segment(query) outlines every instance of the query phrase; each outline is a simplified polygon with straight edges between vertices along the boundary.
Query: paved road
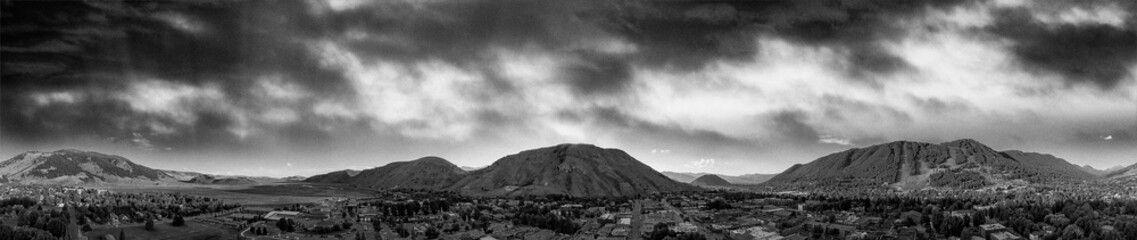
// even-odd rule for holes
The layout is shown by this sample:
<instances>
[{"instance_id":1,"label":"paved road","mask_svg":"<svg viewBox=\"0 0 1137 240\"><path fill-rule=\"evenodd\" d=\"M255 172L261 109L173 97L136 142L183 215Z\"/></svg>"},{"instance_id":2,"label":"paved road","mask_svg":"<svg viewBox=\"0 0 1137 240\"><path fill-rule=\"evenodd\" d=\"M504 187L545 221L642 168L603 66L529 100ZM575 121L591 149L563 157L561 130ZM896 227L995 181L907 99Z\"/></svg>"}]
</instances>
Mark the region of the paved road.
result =
<instances>
[{"instance_id":1,"label":"paved road","mask_svg":"<svg viewBox=\"0 0 1137 240\"><path fill-rule=\"evenodd\" d=\"M631 226L631 230L629 233L628 239L633 240L638 240L642 239L642 235L641 231L644 219L642 212L642 200L635 200L633 204L633 210Z\"/></svg>"}]
</instances>

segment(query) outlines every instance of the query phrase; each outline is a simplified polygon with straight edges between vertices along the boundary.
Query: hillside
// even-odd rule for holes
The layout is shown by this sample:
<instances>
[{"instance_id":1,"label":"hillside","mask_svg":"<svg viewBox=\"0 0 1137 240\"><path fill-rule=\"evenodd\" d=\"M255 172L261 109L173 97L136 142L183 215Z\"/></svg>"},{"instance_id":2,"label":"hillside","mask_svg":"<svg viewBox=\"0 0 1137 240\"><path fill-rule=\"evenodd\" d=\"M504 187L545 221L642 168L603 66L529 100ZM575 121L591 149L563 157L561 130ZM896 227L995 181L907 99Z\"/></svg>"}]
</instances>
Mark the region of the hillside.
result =
<instances>
[{"instance_id":1,"label":"hillside","mask_svg":"<svg viewBox=\"0 0 1137 240\"><path fill-rule=\"evenodd\" d=\"M1109 174L1124 168L1127 166L1122 166L1120 165L1107 168L1103 169L1098 169L1093 167L1093 166L1088 165L1084 165L1080 167L1083 171L1097 176L1105 176Z\"/></svg>"},{"instance_id":2,"label":"hillside","mask_svg":"<svg viewBox=\"0 0 1137 240\"><path fill-rule=\"evenodd\" d=\"M396 188L413 189L442 189L457 181L466 172L455 165L444 159L436 157L425 157L412 161L394 162L383 166L361 171L345 170L318 175L307 178L304 182L351 184L376 188L392 189Z\"/></svg>"},{"instance_id":3,"label":"hillside","mask_svg":"<svg viewBox=\"0 0 1137 240\"><path fill-rule=\"evenodd\" d=\"M822 157L806 164L797 164L769 180L766 186L879 186L885 184L904 189L918 189L926 187L978 188L1012 180L1022 180L1038 183L1061 181L1076 181L1097 179L1094 175L1085 172L1079 167L1050 155L1017 151L996 151L974 140L964 139L939 144L904 141L893 142L862 148L851 149Z\"/></svg>"},{"instance_id":4,"label":"hillside","mask_svg":"<svg viewBox=\"0 0 1137 240\"><path fill-rule=\"evenodd\" d=\"M228 177L220 178L210 175L202 174L184 182L188 183L201 184L224 185L238 185L257 184L257 182L246 177Z\"/></svg>"},{"instance_id":5,"label":"hillside","mask_svg":"<svg viewBox=\"0 0 1137 240\"><path fill-rule=\"evenodd\" d=\"M672 172L664 171L660 173L671 179L680 182L690 182L703 175L706 175L706 173L686 173Z\"/></svg>"},{"instance_id":6,"label":"hillside","mask_svg":"<svg viewBox=\"0 0 1137 240\"><path fill-rule=\"evenodd\" d=\"M208 174L196 172L155 169L157 170L171 176L176 180L182 182L192 182L193 179L204 175L209 175L209 177L220 179L242 179L251 181L253 183L273 183L290 181L289 178L294 179L299 178L299 180L291 180L296 181L302 180L305 178L296 176L284 178L279 178L260 176L227 175ZM234 185L241 181L233 181Z\"/></svg>"},{"instance_id":7,"label":"hillside","mask_svg":"<svg viewBox=\"0 0 1137 240\"><path fill-rule=\"evenodd\" d=\"M11 181L51 183L64 183L133 182L171 181L175 178L161 171L136 164L121 156L110 155L94 152L67 149L50 152L32 151L20 154L10 159L0 163L0 175Z\"/></svg>"},{"instance_id":8,"label":"hillside","mask_svg":"<svg viewBox=\"0 0 1137 240\"><path fill-rule=\"evenodd\" d=\"M279 179L284 182L299 182L304 180L308 178L307 177L296 175L298 176L290 176Z\"/></svg>"},{"instance_id":9,"label":"hillside","mask_svg":"<svg viewBox=\"0 0 1137 240\"><path fill-rule=\"evenodd\" d=\"M316 175L309 177L305 178L301 181L305 182L322 183L346 183L353 177L357 175L361 171L346 169L348 170L343 170Z\"/></svg>"},{"instance_id":10,"label":"hillside","mask_svg":"<svg viewBox=\"0 0 1137 240\"><path fill-rule=\"evenodd\" d=\"M444 159L436 157L425 157L412 161L398 162L394 162L381 167L365 170L360 172L355 176L349 179L347 183L352 184L389 189L400 188L423 189L440 189L445 187L456 181L460 177L467 173L455 165Z\"/></svg>"},{"instance_id":11,"label":"hillside","mask_svg":"<svg viewBox=\"0 0 1137 240\"><path fill-rule=\"evenodd\" d=\"M1137 163L1114 171L1109 173L1104 176L1111 179L1128 178L1137 178Z\"/></svg>"},{"instance_id":12,"label":"hillside","mask_svg":"<svg viewBox=\"0 0 1137 240\"><path fill-rule=\"evenodd\" d=\"M731 186L732 184L717 175L712 174L708 174L699 177L690 183L697 186Z\"/></svg>"},{"instance_id":13,"label":"hillside","mask_svg":"<svg viewBox=\"0 0 1137 240\"><path fill-rule=\"evenodd\" d=\"M584 144L563 144L555 146L524 151L501 158L488 167L470 173L449 189L469 194L507 196L556 194L585 197L594 196L631 196L662 192L698 190L696 187L672 180L618 149L606 149Z\"/></svg>"}]
</instances>

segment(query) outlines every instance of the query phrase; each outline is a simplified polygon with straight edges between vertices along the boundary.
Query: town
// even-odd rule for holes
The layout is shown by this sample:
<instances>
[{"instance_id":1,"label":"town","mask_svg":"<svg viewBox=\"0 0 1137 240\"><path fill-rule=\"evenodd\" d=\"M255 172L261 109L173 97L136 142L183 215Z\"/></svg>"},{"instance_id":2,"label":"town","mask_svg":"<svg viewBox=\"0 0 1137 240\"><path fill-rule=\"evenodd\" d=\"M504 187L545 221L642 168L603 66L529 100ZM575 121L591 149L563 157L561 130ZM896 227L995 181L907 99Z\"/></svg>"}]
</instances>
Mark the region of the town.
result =
<instances>
[{"instance_id":1,"label":"town","mask_svg":"<svg viewBox=\"0 0 1137 240\"><path fill-rule=\"evenodd\" d=\"M104 190L47 185L6 184L0 187L0 238L5 239L446 239L752 239L760 240L797 239L1137 239L1137 202L1130 198L1047 198L1021 192L987 193L974 195L925 193L856 195L835 193L761 192L726 189L704 192L678 192L631 198L577 198L554 195L503 198L474 197L445 192L418 190L375 190L374 197L330 197L317 202L282 205L243 206L205 197L166 193L122 193Z\"/></svg>"}]
</instances>

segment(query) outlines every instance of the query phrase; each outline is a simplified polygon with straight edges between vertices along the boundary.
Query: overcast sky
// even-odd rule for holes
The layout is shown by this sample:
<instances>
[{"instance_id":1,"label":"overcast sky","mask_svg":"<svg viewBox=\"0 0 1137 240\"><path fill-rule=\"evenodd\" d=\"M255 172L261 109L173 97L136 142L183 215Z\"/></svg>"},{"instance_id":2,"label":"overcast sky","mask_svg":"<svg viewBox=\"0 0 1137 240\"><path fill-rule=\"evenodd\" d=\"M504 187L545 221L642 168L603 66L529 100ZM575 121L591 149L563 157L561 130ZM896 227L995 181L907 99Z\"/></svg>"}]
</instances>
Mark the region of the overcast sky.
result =
<instances>
[{"instance_id":1,"label":"overcast sky","mask_svg":"<svg viewBox=\"0 0 1137 240\"><path fill-rule=\"evenodd\" d=\"M1137 163L1137 2L1126 0L1084 1L929 1L895 0L705 2L701 1L360 1L200 1L168 3L56 2L4 1L0 16L2 79L0 86L0 150L3 160L25 151L75 148L121 155L150 167L204 172L279 176L308 175L347 168L360 169L433 155L463 166L484 166L509 153L563 143L587 143L624 150L657 170L732 174L774 173L837 151L899 140L941 142L970 137L999 150L1014 149L1052 154L1076 164L1102 168Z\"/></svg>"}]
</instances>

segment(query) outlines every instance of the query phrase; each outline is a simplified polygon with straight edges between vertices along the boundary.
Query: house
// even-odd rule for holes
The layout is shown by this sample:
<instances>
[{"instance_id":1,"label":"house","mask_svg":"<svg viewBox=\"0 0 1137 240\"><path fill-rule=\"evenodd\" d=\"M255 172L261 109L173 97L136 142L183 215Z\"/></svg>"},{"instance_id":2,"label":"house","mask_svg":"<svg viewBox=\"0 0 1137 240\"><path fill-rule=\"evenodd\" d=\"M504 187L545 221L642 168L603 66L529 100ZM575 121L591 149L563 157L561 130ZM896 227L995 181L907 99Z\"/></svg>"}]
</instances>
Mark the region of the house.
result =
<instances>
[{"instance_id":1,"label":"house","mask_svg":"<svg viewBox=\"0 0 1137 240\"><path fill-rule=\"evenodd\" d=\"M671 226L671 230L675 232L686 233L696 232L699 228L697 226L690 222L681 222L672 227Z\"/></svg>"},{"instance_id":2,"label":"house","mask_svg":"<svg viewBox=\"0 0 1137 240\"><path fill-rule=\"evenodd\" d=\"M913 211L902 212L900 218L905 220L909 220L913 222L914 223L918 223L922 220L923 214L919 212Z\"/></svg>"},{"instance_id":3,"label":"house","mask_svg":"<svg viewBox=\"0 0 1137 240\"><path fill-rule=\"evenodd\" d=\"M626 237L628 236L630 232L630 228L627 226L617 226L612 230L610 235L612 236L621 237Z\"/></svg>"},{"instance_id":4,"label":"house","mask_svg":"<svg viewBox=\"0 0 1137 240\"><path fill-rule=\"evenodd\" d=\"M882 218L878 217L863 217L856 220L855 224L863 228L863 227L867 227L873 225L878 224L882 222Z\"/></svg>"}]
</instances>

